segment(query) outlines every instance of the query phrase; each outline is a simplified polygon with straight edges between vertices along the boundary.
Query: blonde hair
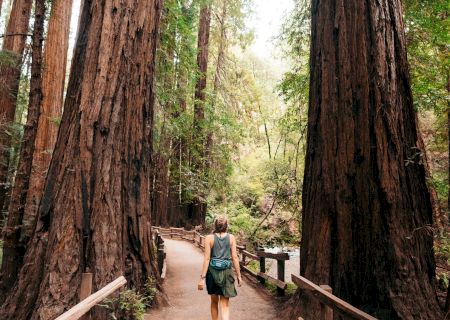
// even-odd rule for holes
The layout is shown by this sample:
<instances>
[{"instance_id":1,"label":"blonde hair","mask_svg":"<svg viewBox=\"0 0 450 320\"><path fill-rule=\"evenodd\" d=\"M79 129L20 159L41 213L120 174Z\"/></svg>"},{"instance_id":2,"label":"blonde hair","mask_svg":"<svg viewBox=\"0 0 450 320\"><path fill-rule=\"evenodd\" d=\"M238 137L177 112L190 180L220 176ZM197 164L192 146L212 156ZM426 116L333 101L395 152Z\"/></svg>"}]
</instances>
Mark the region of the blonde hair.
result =
<instances>
[{"instance_id":1,"label":"blonde hair","mask_svg":"<svg viewBox=\"0 0 450 320\"><path fill-rule=\"evenodd\" d=\"M219 233L226 232L228 228L228 217L225 215L218 215L215 217L214 224L214 233Z\"/></svg>"}]
</instances>

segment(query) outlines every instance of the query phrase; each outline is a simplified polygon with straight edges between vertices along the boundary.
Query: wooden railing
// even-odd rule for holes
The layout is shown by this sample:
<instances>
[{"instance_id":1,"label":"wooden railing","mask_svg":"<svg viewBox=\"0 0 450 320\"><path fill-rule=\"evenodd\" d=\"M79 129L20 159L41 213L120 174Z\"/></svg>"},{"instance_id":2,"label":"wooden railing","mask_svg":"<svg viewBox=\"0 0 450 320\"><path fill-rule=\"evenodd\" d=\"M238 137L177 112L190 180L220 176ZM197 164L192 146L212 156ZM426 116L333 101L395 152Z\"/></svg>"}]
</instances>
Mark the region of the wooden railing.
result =
<instances>
[{"instance_id":1,"label":"wooden railing","mask_svg":"<svg viewBox=\"0 0 450 320\"><path fill-rule=\"evenodd\" d=\"M80 302L76 305L54 320L75 320L80 319L84 315L90 311L90 309L116 291L127 283L126 279L122 276L107 285L95 293L91 295L92 287L92 273L83 273L82 276L79 297ZM166 271L164 240L160 235L158 230L153 230L152 234L153 240L153 244L157 251L157 263L161 280L164 280Z\"/></svg>"},{"instance_id":2,"label":"wooden railing","mask_svg":"<svg viewBox=\"0 0 450 320\"><path fill-rule=\"evenodd\" d=\"M322 306L323 318L325 320L333 320L333 311L334 311L341 315L345 316L345 319L372 320L376 320L377 319L364 312L354 307L348 303L341 299L335 296L331 292L331 288L327 286L318 286L304 277L298 276L291 274L292 281L300 288L311 291L314 296L319 300Z\"/></svg>"},{"instance_id":3,"label":"wooden railing","mask_svg":"<svg viewBox=\"0 0 450 320\"><path fill-rule=\"evenodd\" d=\"M254 253L247 251L245 245L236 245L239 252L239 261L241 269L251 276L257 279L263 284L268 281L276 285L278 295L284 295L287 284L285 281L285 261L290 259L288 253L272 253L258 250ZM292 274L291 277L293 283L302 289L311 291L313 295L321 304L321 319L328 320L332 320L334 312L344 316L348 319L365 320L375 320L377 319L353 306L332 294L332 288L327 285L317 285L303 277ZM173 239L186 240L191 242L204 250L205 244L205 237L196 231L188 231L183 228L170 228L152 227L152 231L163 237L167 237ZM273 259L277 260L277 278L272 277L266 273L266 259ZM248 267L249 262L253 260L259 261L259 272L255 272ZM299 320L304 319L299 316Z\"/></svg>"},{"instance_id":4,"label":"wooden railing","mask_svg":"<svg viewBox=\"0 0 450 320\"><path fill-rule=\"evenodd\" d=\"M98 291L90 295L83 299L76 305L54 320L76 320L80 318L85 314L93 307L97 304L102 301L117 290L126 284L126 279L122 276L121 276ZM82 279L90 279L92 282L92 276L90 277L85 277ZM83 283L82 288L81 292L83 292Z\"/></svg>"},{"instance_id":5,"label":"wooden railing","mask_svg":"<svg viewBox=\"0 0 450 320\"><path fill-rule=\"evenodd\" d=\"M165 261L166 255L164 241L158 229L153 229L152 231L153 245L155 246L156 250L158 271L160 275L161 280L164 281L166 273L166 259Z\"/></svg>"},{"instance_id":6,"label":"wooden railing","mask_svg":"<svg viewBox=\"0 0 450 320\"><path fill-rule=\"evenodd\" d=\"M264 252L263 250L259 250L255 253L248 252L245 245L236 245L239 253L239 262L242 270L247 272L251 276L259 280L262 285L267 281L273 284L277 287L277 295L284 296L287 285L285 281L285 261L290 259L288 253L274 253ZM152 230L158 234L173 239L177 239L186 240L191 242L204 250L205 244L205 237L196 231L188 231L183 228L170 228L152 227ZM275 278L266 273L266 259L273 259L277 261L277 278ZM259 261L259 272L255 272L248 267L248 264L253 260Z\"/></svg>"}]
</instances>

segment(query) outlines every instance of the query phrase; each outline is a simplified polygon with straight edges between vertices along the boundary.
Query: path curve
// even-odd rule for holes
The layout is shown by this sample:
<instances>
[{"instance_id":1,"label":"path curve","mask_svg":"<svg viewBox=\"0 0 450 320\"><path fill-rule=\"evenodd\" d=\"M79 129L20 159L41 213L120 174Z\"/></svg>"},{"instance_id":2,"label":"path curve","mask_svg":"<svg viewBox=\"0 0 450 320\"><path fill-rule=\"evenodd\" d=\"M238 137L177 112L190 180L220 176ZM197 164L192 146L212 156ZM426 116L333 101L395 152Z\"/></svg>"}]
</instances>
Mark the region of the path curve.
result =
<instances>
[{"instance_id":1,"label":"path curve","mask_svg":"<svg viewBox=\"0 0 450 320\"><path fill-rule=\"evenodd\" d=\"M205 291L197 291L197 284L199 279L203 255L202 251L190 243L183 241L165 239L165 244L167 255L167 269L166 278L163 285L165 292L169 299L169 306L152 311L146 316L145 320L206 320L211 319L209 308L210 300L205 288ZM259 292L256 288L246 282L245 277L242 287L237 287L238 296L230 300L231 311L230 316L230 320L270 320L277 319L276 306L274 302L264 293Z\"/></svg>"}]
</instances>

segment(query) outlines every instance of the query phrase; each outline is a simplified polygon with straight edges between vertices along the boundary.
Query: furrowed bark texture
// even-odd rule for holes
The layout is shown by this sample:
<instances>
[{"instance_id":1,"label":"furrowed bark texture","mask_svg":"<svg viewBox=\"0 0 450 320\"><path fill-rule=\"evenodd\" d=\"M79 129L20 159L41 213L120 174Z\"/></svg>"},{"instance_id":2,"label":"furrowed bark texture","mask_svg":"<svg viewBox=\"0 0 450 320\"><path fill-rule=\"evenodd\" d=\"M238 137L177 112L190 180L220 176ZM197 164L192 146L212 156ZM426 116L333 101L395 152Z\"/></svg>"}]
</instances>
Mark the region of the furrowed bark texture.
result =
<instances>
[{"instance_id":1,"label":"furrowed bark texture","mask_svg":"<svg viewBox=\"0 0 450 320\"><path fill-rule=\"evenodd\" d=\"M334 294L382 319L442 319L442 314L437 301L434 285L435 269L432 233L429 228L432 224L432 206L426 182L426 169L422 160L421 138L416 125L416 115L413 108L407 63L401 2L397 0L368 1L314 0L312 4L312 31L310 97L308 136L303 193L303 222L301 256L301 274L316 283L331 285ZM297 312L306 319L319 319L317 302L305 291L298 291L286 311L291 315Z\"/></svg>"},{"instance_id":2,"label":"furrowed bark texture","mask_svg":"<svg viewBox=\"0 0 450 320\"><path fill-rule=\"evenodd\" d=\"M27 196L24 220L28 222L26 229L26 237L30 237L32 232L32 228L43 191L45 179L49 166L57 136L58 130L58 123L62 113L64 87L65 83L67 55L69 40L69 33L72 4L72 0L56 0L52 2L52 7L48 25L48 29L43 61L44 67L42 74L42 92L43 96L39 118L32 171L30 179L30 187Z\"/></svg>"},{"instance_id":3,"label":"furrowed bark texture","mask_svg":"<svg viewBox=\"0 0 450 320\"><path fill-rule=\"evenodd\" d=\"M1 269L0 288L0 304L3 302L9 289L13 286L16 280L18 271L22 262L27 240L22 237L24 211L27 193L29 189L29 179L31 171L36 133L42 95L41 87L42 83L41 73L42 67L42 48L44 28L45 12L45 0L36 0L35 5L34 28L32 46L32 58L29 101L27 118L20 153L20 157L14 185L12 191L8 217L4 233L3 256Z\"/></svg>"},{"instance_id":4,"label":"furrowed bark texture","mask_svg":"<svg viewBox=\"0 0 450 320\"><path fill-rule=\"evenodd\" d=\"M203 6L200 11L200 16L198 38L198 43L197 64L199 71L199 76L196 85L194 107L194 148L192 164L193 170L200 174L204 168L204 162L206 142L205 129L204 131L205 121L205 113L204 106L206 102L206 92L209 48L209 44L211 17L211 8L208 6ZM203 225L206 213L206 203L198 196L193 200L192 213L192 223L198 225Z\"/></svg>"},{"instance_id":5,"label":"furrowed bark texture","mask_svg":"<svg viewBox=\"0 0 450 320\"><path fill-rule=\"evenodd\" d=\"M155 157L155 183L153 193L153 206L152 223L157 226L168 226L168 218L169 186L169 170L170 162L166 152L170 152L170 141L168 136L167 138L167 133L162 133L160 150Z\"/></svg>"},{"instance_id":6,"label":"furrowed bark texture","mask_svg":"<svg viewBox=\"0 0 450 320\"><path fill-rule=\"evenodd\" d=\"M151 249L149 182L151 147L151 135L154 95L152 87L161 0L105 0L101 1L85 0L83 8L81 22L61 125L39 209L39 216L34 234L27 251L17 284L0 310L0 319L53 319L76 303L82 272L88 269L94 274L93 291L97 290L120 275L125 275L130 286L140 290L149 276L157 274ZM99 308L94 310L94 319L107 319L107 312Z\"/></svg>"},{"instance_id":7,"label":"furrowed bark texture","mask_svg":"<svg viewBox=\"0 0 450 320\"><path fill-rule=\"evenodd\" d=\"M450 186L450 102L448 102L447 118L447 122L448 148L448 185ZM450 223L450 187L448 193L447 206L447 222ZM447 82L447 91L450 95L450 73L448 73L447 76L448 81ZM450 290L449 288L449 293L448 297L450 297Z\"/></svg>"},{"instance_id":8,"label":"furrowed bark texture","mask_svg":"<svg viewBox=\"0 0 450 320\"><path fill-rule=\"evenodd\" d=\"M0 64L0 122L7 126L11 125L14 121L16 106L16 101L19 85L20 74L22 58L24 52L26 40L28 31L31 9L33 0L14 0L5 33L11 35L4 38L3 46L3 50L8 51L11 56L14 65ZM0 133L0 221L3 220L2 211L5 205L6 197L9 187L8 174L11 139L10 135L4 129ZM12 35L14 34L23 34L21 35Z\"/></svg>"}]
</instances>

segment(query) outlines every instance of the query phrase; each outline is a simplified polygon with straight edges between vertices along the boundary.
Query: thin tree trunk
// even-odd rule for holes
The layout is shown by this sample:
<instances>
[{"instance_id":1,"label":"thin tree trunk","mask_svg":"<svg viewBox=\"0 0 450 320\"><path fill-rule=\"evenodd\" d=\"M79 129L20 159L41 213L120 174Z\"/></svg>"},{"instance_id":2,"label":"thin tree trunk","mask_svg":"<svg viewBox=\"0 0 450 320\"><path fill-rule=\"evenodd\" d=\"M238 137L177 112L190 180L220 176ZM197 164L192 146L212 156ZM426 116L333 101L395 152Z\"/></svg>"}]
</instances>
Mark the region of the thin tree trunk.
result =
<instances>
[{"instance_id":1,"label":"thin tree trunk","mask_svg":"<svg viewBox=\"0 0 450 320\"><path fill-rule=\"evenodd\" d=\"M130 287L142 290L149 276L156 275L155 263L151 248L150 211L150 165L154 98L153 85L154 67L160 12L162 2L158 0L125 0L115 5L109 1L86 0L83 9L78 40L76 46L61 125L39 208L36 228L27 250L17 284L0 310L0 319L33 319L52 319L77 302L82 272L88 269L93 273L93 291L97 290L120 275L125 275ZM93 313L94 319L106 319L108 312L103 308L95 308Z\"/></svg>"},{"instance_id":2,"label":"thin tree trunk","mask_svg":"<svg viewBox=\"0 0 450 320\"><path fill-rule=\"evenodd\" d=\"M2 8L3 0L0 0L0 17L1 15Z\"/></svg>"},{"instance_id":3,"label":"thin tree trunk","mask_svg":"<svg viewBox=\"0 0 450 320\"><path fill-rule=\"evenodd\" d=\"M57 136L59 120L61 116L63 101L63 97L66 74L66 68L71 14L72 4L72 0L56 0L52 2L51 13L48 26L47 38L44 53L44 67L42 77L42 92L43 96L42 101L38 124L38 128L35 145L35 150L33 158L33 166L30 179L30 187L27 196L24 219L27 223L25 235L29 239L33 230L32 228L43 191L45 179L52 155Z\"/></svg>"},{"instance_id":4,"label":"thin tree trunk","mask_svg":"<svg viewBox=\"0 0 450 320\"><path fill-rule=\"evenodd\" d=\"M219 94L221 79L221 74L225 61L226 47L226 30L227 8L228 3L225 0L222 5L222 11L220 16L218 20L220 26L220 30L219 45L216 66L214 77L214 81L213 88L214 99L211 108L212 112L212 116L214 119L214 115L215 107L217 102L217 98ZM214 140L213 132L209 131L207 137L205 147L205 164L204 168L207 177L209 173L213 166L212 151Z\"/></svg>"},{"instance_id":5,"label":"thin tree trunk","mask_svg":"<svg viewBox=\"0 0 450 320\"><path fill-rule=\"evenodd\" d=\"M210 30L211 12L211 8L208 6L204 6L200 12L200 20L198 36L198 44L197 63L199 74L196 85L194 107L194 130L196 149L196 153L193 163L195 169L200 170L204 154L205 132L204 128L205 114L204 105L206 101L206 94L208 63Z\"/></svg>"},{"instance_id":6,"label":"thin tree trunk","mask_svg":"<svg viewBox=\"0 0 450 320\"><path fill-rule=\"evenodd\" d=\"M7 127L11 125L14 121L16 106L16 102L19 85L22 58L24 52L28 30L32 4L32 0L14 0L6 29L6 34L16 35L4 37L3 50L8 51L12 58L14 65L10 65L0 64L0 122ZM3 211L7 195L9 188L8 173L11 143L11 138L7 130L0 131L0 221L4 220Z\"/></svg>"},{"instance_id":7,"label":"thin tree trunk","mask_svg":"<svg viewBox=\"0 0 450 320\"><path fill-rule=\"evenodd\" d=\"M36 138L38 117L40 112L40 107L42 96L42 80L41 76L42 64L42 48L44 28L45 12L45 0L36 0L35 5L35 15L32 48L32 60L30 86L29 101L27 118L27 122L25 126L18 167L12 192L7 221L4 233L3 258L1 269L0 292L0 304L2 303L7 292L14 284L17 278L17 274L22 262L25 251L26 241L22 236L24 211L27 193L29 189L30 176L32 164L34 148L34 143Z\"/></svg>"},{"instance_id":8,"label":"thin tree trunk","mask_svg":"<svg viewBox=\"0 0 450 320\"><path fill-rule=\"evenodd\" d=\"M204 168L205 146L206 141L205 130L205 111L204 106L206 102L207 73L208 67L209 43L210 32L211 9L208 5L201 8L200 13L200 20L198 36L198 43L197 64L199 72L199 76L196 85L194 107L194 138L193 140L195 153L193 153L192 168L199 178L203 176L202 172ZM201 195L197 195L193 201L192 206L192 222L194 225L203 224L206 213L206 203Z\"/></svg>"},{"instance_id":9,"label":"thin tree trunk","mask_svg":"<svg viewBox=\"0 0 450 320\"><path fill-rule=\"evenodd\" d=\"M444 312L448 313L450 310L450 283L448 286L446 300L444 311Z\"/></svg>"},{"instance_id":10,"label":"thin tree trunk","mask_svg":"<svg viewBox=\"0 0 450 320\"><path fill-rule=\"evenodd\" d=\"M448 189L447 210L447 226L450 222L450 102L448 102L447 119L447 132L448 138L447 136L448 142ZM450 74L448 71L447 76L447 91L450 95ZM448 300L450 296L448 294ZM450 293L450 288L449 291Z\"/></svg>"},{"instance_id":11,"label":"thin tree trunk","mask_svg":"<svg viewBox=\"0 0 450 320\"><path fill-rule=\"evenodd\" d=\"M307 150L303 191L303 205L301 261L301 274L316 283L331 285L334 294L381 319L443 319L435 291L435 265L432 229L432 205L426 181L426 168L422 158L421 137L417 127L409 79L401 4L399 0L366 1L344 0L314 1L312 3L312 29L310 97ZM306 319L319 319L318 303L308 292L299 290L290 302L285 313L299 314Z\"/></svg>"}]
</instances>

